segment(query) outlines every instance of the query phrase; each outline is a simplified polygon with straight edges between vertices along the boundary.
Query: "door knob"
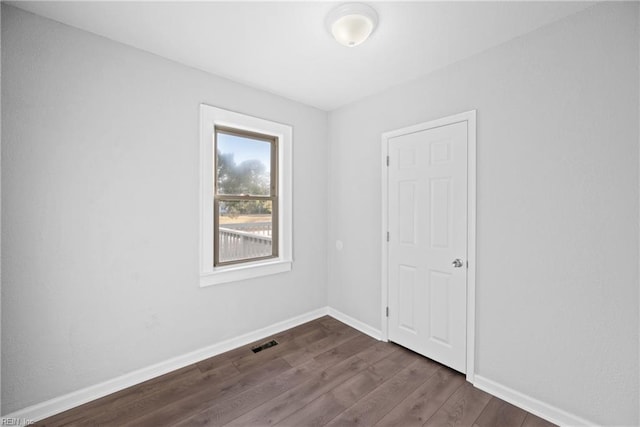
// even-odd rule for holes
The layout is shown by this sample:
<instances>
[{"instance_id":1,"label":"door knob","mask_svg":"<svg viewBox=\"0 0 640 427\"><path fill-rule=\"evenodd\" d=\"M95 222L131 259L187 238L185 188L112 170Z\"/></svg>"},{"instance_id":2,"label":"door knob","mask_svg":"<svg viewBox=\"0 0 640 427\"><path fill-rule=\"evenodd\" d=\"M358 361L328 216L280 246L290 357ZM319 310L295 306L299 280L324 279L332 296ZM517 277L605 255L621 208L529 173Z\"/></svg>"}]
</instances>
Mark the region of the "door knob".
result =
<instances>
[{"instance_id":1,"label":"door knob","mask_svg":"<svg viewBox=\"0 0 640 427\"><path fill-rule=\"evenodd\" d=\"M455 259L452 263L452 264L455 268L459 268L463 266L463 262L459 259Z\"/></svg>"}]
</instances>

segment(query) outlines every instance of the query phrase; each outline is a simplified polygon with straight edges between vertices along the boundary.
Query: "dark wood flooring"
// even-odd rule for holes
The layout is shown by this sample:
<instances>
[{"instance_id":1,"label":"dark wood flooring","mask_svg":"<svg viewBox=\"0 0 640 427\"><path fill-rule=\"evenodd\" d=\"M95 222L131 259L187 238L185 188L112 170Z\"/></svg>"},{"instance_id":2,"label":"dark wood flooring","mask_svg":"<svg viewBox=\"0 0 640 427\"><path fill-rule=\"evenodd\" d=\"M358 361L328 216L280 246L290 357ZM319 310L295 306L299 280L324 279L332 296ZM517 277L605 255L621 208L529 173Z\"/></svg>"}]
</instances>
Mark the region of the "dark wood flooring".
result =
<instances>
[{"instance_id":1,"label":"dark wood flooring","mask_svg":"<svg viewBox=\"0 0 640 427\"><path fill-rule=\"evenodd\" d=\"M285 426L398 426L551 427L550 423L473 387L461 374L394 344L377 341L329 317L323 317L268 338L197 363L38 422L42 426L84 425L133 426L181 426L204 425L261 426L272 425ZM250 348L273 338L280 344L254 354Z\"/></svg>"}]
</instances>

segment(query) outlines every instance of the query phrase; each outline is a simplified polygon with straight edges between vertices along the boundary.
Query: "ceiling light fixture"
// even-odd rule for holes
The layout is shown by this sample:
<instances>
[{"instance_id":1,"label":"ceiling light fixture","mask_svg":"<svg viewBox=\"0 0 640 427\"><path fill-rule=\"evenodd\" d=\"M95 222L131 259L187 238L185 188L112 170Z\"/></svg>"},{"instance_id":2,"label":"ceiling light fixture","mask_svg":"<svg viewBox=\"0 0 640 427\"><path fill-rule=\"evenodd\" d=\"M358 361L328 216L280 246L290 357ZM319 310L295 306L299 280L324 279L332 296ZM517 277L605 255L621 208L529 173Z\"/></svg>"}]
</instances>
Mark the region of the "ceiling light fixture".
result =
<instances>
[{"instance_id":1,"label":"ceiling light fixture","mask_svg":"<svg viewBox=\"0 0 640 427\"><path fill-rule=\"evenodd\" d=\"M348 3L337 7L328 14L325 23L328 30L339 43L348 47L354 47L364 42L376 28L378 21L378 17L376 11L370 6L360 3Z\"/></svg>"}]
</instances>

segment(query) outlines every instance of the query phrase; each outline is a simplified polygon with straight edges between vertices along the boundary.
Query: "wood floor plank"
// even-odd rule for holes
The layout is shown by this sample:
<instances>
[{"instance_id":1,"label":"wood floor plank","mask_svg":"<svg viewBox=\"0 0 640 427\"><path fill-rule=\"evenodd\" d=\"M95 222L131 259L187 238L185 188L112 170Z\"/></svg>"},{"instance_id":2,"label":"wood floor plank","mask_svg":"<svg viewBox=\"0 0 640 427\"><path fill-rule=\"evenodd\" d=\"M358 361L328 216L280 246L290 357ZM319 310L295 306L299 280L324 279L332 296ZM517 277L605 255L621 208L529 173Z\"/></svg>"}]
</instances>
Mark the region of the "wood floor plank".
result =
<instances>
[{"instance_id":1,"label":"wood floor plank","mask_svg":"<svg viewBox=\"0 0 640 427\"><path fill-rule=\"evenodd\" d=\"M464 383L445 403L424 425L426 427L440 427L444 426L453 427L471 427L475 421L485 408L492 396L480 390L475 388L469 383Z\"/></svg>"},{"instance_id":2,"label":"wood floor plank","mask_svg":"<svg viewBox=\"0 0 640 427\"><path fill-rule=\"evenodd\" d=\"M238 395L217 401L196 415L191 417L176 425L223 425L269 400L273 399L293 388L307 381L319 371L327 366L327 358L319 357L308 361L298 367L282 373L276 377L253 387ZM333 357L337 355L345 357L351 352L356 351L364 346L372 345L370 340L355 336L353 339L326 352Z\"/></svg>"},{"instance_id":3,"label":"wood floor plank","mask_svg":"<svg viewBox=\"0 0 640 427\"><path fill-rule=\"evenodd\" d=\"M401 350L398 346L389 342L377 341L371 346L365 350L360 353L358 353L358 357L368 363L373 364L382 359L388 356L392 353Z\"/></svg>"},{"instance_id":4,"label":"wood floor plank","mask_svg":"<svg viewBox=\"0 0 640 427\"><path fill-rule=\"evenodd\" d=\"M268 351L262 351L255 353L249 349L246 353L236 358L233 362L234 366L241 372L247 371L262 364L267 361L276 359L284 355L308 346L321 339L326 337L327 333L324 329L316 328L297 336L286 339L280 338L277 345L268 349ZM270 338L263 341L268 342Z\"/></svg>"},{"instance_id":5,"label":"wood floor plank","mask_svg":"<svg viewBox=\"0 0 640 427\"><path fill-rule=\"evenodd\" d=\"M249 426L262 426L273 425L295 412L326 392L360 372L366 369L369 365L358 357L357 354L343 361L322 371L311 379L252 410L232 421L227 425L236 427Z\"/></svg>"},{"instance_id":6,"label":"wood floor plank","mask_svg":"<svg viewBox=\"0 0 640 427\"><path fill-rule=\"evenodd\" d=\"M374 345L377 341L372 338L362 334L357 334L356 336L349 340L318 355L312 359L325 366L331 366Z\"/></svg>"},{"instance_id":7,"label":"wood floor plank","mask_svg":"<svg viewBox=\"0 0 640 427\"><path fill-rule=\"evenodd\" d=\"M230 361L234 361L248 354L252 348L263 343L273 339L279 342L284 342L293 340L298 337L317 330L330 331L319 322L325 317L313 321L305 323L278 333L272 336L257 340L248 344L199 362L198 366L205 371L209 365L215 367ZM343 323L342 328L347 327Z\"/></svg>"},{"instance_id":8,"label":"wood floor plank","mask_svg":"<svg viewBox=\"0 0 640 427\"><path fill-rule=\"evenodd\" d=\"M178 394L185 390L190 390L193 385L202 381L218 381L239 374L236 368L228 361L227 363L209 371L204 376L194 364L187 367L128 388L82 406L47 419L42 425L51 426L64 426L76 423L82 424L93 423L108 423L116 416L138 412L141 408L154 406L156 401L163 398L167 394Z\"/></svg>"},{"instance_id":9,"label":"wood floor plank","mask_svg":"<svg viewBox=\"0 0 640 427\"><path fill-rule=\"evenodd\" d=\"M287 353L282 356L290 365L297 366L308 361L316 356L345 342L353 338L358 335L358 332L350 328L344 328L342 329L337 329L330 332L324 337L308 344L296 350Z\"/></svg>"},{"instance_id":10,"label":"wood floor plank","mask_svg":"<svg viewBox=\"0 0 640 427\"><path fill-rule=\"evenodd\" d=\"M496 426L511 427L520 427L524 421L527 414L525 411L497 398L493 397L486 406L483 411L474 423L474 427L492 427Z\"/></svg>"},{"instance_id":11,"label":"wood floor plank","mask_svg":"<svg viewBox=\"0 0 640 427\"><path fill-rule=\"evenodd\" d=\"M328 330L332 330L341 328L346 325L345 324L334 318L329 316L325 316L317 320L318 323Z\"/></svg>"},{"instance_id":12,"label":"wood floor plank","mask_svg":"<svg viewBox=\"0 0 640 427\"><path fill-rule=\"evenodd\" d=\"M37 426L168 426L183 425L284 426L331 425L424 426L507 427L554 427L552 424L476 389L464 380L464 376L395 344L378 341L328 316L317 319L153 379L38 422ZM273 339L278 340L278 345L257 353L252 353L250 348Z\"/></svg>"},{"instance_id":13,"label":"wood floor plank","mask_svg":"<svg viewBox=\"0 0 640 427\"><path fill-rule=\"evenodd\" d=\"M135 400L126 400L121 404L109 406L103 414L93 417L94 421L102 425L119 424L126 419L139 417L140 414L147 413L164 402L171 402L178 396L182 396L190 394L195 390L203 389L212 389L211 384L234 384L238 379L242 378L237 369L230 362L201 374L199 378L192 378L188 381L178 382L172 384L172 386L160 388L156 392Z\"/></svg>"},{"instance_id":14,"label":"wood floor plank","mask_svg":"<svg viewBox=\"0 0 640 427\"><path fill-rule=\"evenodd\" d=\"M417 357L404 349L400 349L387 357L370 366L364 371L357 374L311 402L275 425L283 426L319 426L327 423L395 374L408 364L416 361Z\"/></svg>"},{"instance_id":15,"label":"wood floor plank","mask_svg":"<svg viewBox=\"0 0 640 427\"><path fill-rule=\"evenodd\" d=\"M166 425L181 420L187 416L192 415L206 408L213 399L225 399L231 396L237 395L252 387L291 369L290 365L280 358L266 362L261 368L220 381L203 381L196 384L190 389L177 393L163 394L162 398L143 408L139 407L132 416L123 417L121 413L117 415L116 421L119 426L128 425Z\"/></svg>"},{"instance_id":16,"label":"wood floor plank","mask_svg":"<svg viewBox=\"0 0 640 427\"><path fill-rule=\"evenodd\" d=\"M211 401L204 410L180 422L171 422L175 426L204 425L209 426L218 426L223 425L267 401L271 400L311 378L316 367L313 360L307 364L288 370L237 395L230 396L224 399L216 399Z\"/></svg>"},{"instance_id":17,"label":"wood floor plank","mask_svg":"<svg viewBox=\"0 0 640 427\"><path fill-rule=\"evenodd\" d=\"M272 338L277 340L280 339L284 340L288 339L292 339L316 329L322 329L327 331L330 330L326 328L322 322L323 319L331 319L328 315L320 318L313 321L307 322L299 325L280 332L274 334ZM347 325L342 324L341 327L345 327Z\"/></svg>"},{"instance_id":18,"label":"wood floor plank","mask_svg":"<svg viewBox=\"0 0 640 427\"><path fill-rule=\"evenodd\" d=\"M246 355L240 359L244 362L240 365L246 370L252 367L253 371L246 372L248 378L254 380L240 388L233 384L231 389L225 389L217 393L212 393L210 387L204 389L200 392L191 393L186 397L171 403L153 412L136 419L134 424L143 423L149 425L159 425L159 423L166 423L175 424L182 421L186 418L197 416L204 411L212 410L207 417L213 420L222 420L221 423L227 422L238 416L226 415L222 417L221 413L235 413L230 412L233 407L228 401L268 380L276 379L277 384L271 387L278 387L277 377L285 374L293 368L281 357L260 357L261 352L254 354L257 360L261 360L261 363L247 360ZM371 345L375 341L368 337L359 335L347 342L320 355L319 360L313 359L314 366L319 367L328 366ZM270 372L265 377L257 381L254 371L262 369L259 367L272 362L280 362L286 365L287 369L276 371L272 376ZM306 339L317 331L309 331L295 339ZM264 353L274 352L280 345L264 351ZM294 344L290 345L290 349L295 348ZM243 394L243 400L248 400Z\"/></svg>"},{"instance_id":19,"label":"wood floor plank","mask_svg":"<svg viewBox=\"0 0 640 427\"><path fill-rule=\"evenodd\" d=\"M291 415L276 424L279 426L320 426L324 425L336 416L372 390L379 384L380 378L368 370L356 375L329 392L322 395Z\"/></svg>"},{"instance_id":20,"label":"wood floor plank","mask_svg":"<svg viewBox=\"0 0 640 427\"><path fill-rule=\"evenodd\" d=\"M242 377L229 361L227 364L200 374L197 378L190 378L184 381L174 383L169 386L158 389L156 393L153 393L135 400L124 401L120 404L107 406L104 412L91 418L91 421L99 425L108 425L123 424L129 420L136 419L151 412L155 411L157 407L164 405L168 402L172 402L174 399L191 394L196 390L211 389L213 384L235 384L238 380L242 381ZM274 367L267 367L268 371ZM281 368L279 363L276 368Z\"/></svg>"},{"instance_id":21,"label":"wood floor plank","mask_svg":"<svg viewBox=\"0 0 640 427\"><path fill-rule=\"evenodd\" d=\"M557 427L556 425L537 416L530 413L527 413L526 417L522 425L522 427Z\"/></svg>"},{"instance_id":22,"label":"wood floor plank","mask_svg":"<svg viewBox=\"0 0 640 427\"><path fill-rule=\"evenodd\" d=\"M388 343L378 342L371 346L343 361L323 371L315 378L266 403L231 422L229 425L239 426L264 426L276 423L290 415L320 396L356 374L367 368L369 364L373 364L395 352L400 351L398 347Z\"/></svg>"},{"instance_id":23,"label":"wood floor plank","mask_svg":"<svg viewBox=\"0 0 640 427\"><path fill-rule=\"evenodd\" d=\"M382 426L389 427L393 426L404 427L416 427L421 426L449 399L454 392L464 384L465 380L463 375L446 368L442 367L435 374L408 396L378 422L375 426Z\"/></svg>"},{"instance_id":24,"label":"wood floor plank","mask_svg":"<svg viewBox=\"0 0 640 427\"><path fill-rule=\"evenodd\" d=\"M359 401L340 414L330 422L327 426L354 426L361 425L372 426L382 418L407 396L434 375L441 368L438 364L425 358L420 358L393 376Z\"/></svg>"}]
</instances>

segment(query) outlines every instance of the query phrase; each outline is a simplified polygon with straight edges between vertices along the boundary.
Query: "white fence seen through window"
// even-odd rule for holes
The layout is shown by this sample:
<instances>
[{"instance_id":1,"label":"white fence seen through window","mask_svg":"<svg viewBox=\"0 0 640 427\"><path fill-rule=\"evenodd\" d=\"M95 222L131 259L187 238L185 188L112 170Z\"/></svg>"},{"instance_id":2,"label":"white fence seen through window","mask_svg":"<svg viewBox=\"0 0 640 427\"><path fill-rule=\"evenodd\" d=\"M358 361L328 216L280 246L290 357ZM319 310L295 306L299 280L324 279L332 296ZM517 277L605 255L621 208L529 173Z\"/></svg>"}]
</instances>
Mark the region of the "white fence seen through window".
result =
<instances>
[{"instance_id":1,"label":"white fence seen through window","mask_svg":"<svg viewBox=\"0 0 640 427\"><path fill-rule=\"evenodd\" d=\"M255 223L231 223L221 224L219 229L220 247L220 261L223 262L251 258L266 257L272 254L272 222L257 222Z\"/></svg>"}]
</instances>

